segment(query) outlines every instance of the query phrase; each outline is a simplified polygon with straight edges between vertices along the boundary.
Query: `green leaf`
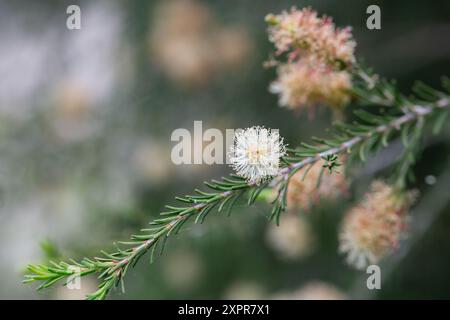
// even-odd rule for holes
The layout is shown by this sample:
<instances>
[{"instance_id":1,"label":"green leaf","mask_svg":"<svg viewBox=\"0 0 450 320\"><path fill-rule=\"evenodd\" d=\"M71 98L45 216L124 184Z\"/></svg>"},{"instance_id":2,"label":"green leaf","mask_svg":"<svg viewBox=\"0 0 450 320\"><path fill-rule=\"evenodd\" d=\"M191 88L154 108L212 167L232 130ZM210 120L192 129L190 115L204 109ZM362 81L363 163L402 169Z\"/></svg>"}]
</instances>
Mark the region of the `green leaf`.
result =
<instances>
[{"instance_id":1,"label":"green leaf","mask_svg":"<svg viewBox=\"0 0 450 320\"><path fill-rule=\"evenodd\" d=\"M441 131L449 114L450 114L450 109L448 109L439 114L438 115L437 119L433 127L432 132L434 135L438 135Z\"/></svg>"}]
</instances>

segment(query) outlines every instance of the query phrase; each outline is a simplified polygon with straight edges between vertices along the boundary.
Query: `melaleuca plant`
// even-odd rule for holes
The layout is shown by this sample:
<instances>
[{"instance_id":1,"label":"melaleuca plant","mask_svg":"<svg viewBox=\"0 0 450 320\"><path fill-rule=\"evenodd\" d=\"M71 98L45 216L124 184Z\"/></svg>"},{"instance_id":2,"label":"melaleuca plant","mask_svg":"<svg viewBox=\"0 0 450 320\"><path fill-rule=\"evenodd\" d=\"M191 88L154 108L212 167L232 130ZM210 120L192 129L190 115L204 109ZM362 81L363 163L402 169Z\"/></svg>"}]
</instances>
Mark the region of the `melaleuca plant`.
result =
<instances>
[{"instance_id":1,"label":"melaleuca plant","mask_svg":"<svg viewBox=\"0 0 450 320\"><path fill-rule=\"evenodd\" d=\"M340 121L332 126L327 136L322 138L312 137L314 143L301 143L297 148L287 148L283 140L276 131L256 126L236 133L230 157L235 174L205 183L203 188L195 189L192 194L174 198L178 203L168 205L160 217L150 222L150 226L131 236L131 240L117 243L114 251L103 251L97 257L35 265L30 263L24 283L41 282L39 289L49 287L58 282L67 283L71 277L96 274L100 282L98 290L88 295L87 299L105 299L113 288L124 282L127 273L148 253L152 262L156 252L162 252L168 238L178 233L186 223L203 223L210 213L229 215L237 202L245 202L250 206L270 190L274 194L268 216L277 225L288 207L298 207L306 212L314 203L313 199L332 195L334 189L346 189L347 183L343 174L357 163L362 163L395 140L400 139L404 146L400 157L391 166L392 170L380 181L375 181L362 201L350 210L343 220L339 237L341 252L347 255L348 263L359 269L383 258L397 246L407 212L416 195L406 189L413 176L411 168L421 148L421 140L429 130L438 135L450 112L450 81L443 78L441 91L419 83L413 88L414 95L404 96L396 87L395 82L385 80L360 66L354 54L356 43L349 28L337 29L329 17L320 17L311 9L298 10L294 8L279 15L267 15L266 20L269 25L269 39L277 49L266 65L276 67L278 76L271 86L271 91L279 96L279 105L298 111L306 110L312 115L319 106L330 107L334 113L341 113L347 104L358 105L351 121Z\"/></svg>"}]
</instances>

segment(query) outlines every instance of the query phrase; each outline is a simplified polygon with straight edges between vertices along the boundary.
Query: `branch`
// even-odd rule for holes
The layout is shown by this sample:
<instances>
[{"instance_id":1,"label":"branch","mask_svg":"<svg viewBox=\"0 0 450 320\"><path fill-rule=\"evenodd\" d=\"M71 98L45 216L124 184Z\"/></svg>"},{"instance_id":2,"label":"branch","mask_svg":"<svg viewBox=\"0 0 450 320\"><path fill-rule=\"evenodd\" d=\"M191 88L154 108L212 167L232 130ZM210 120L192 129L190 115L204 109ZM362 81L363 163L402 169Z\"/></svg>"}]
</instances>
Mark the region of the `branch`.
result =
<instances>
[{"instance_id":1,"label":"branch","mask_svg":"<svg viewBox=\"0 0 450 320\"><path fill-rule=\"evenodd\" d=\"M75 276L83 276L95 273L101 281L98 290L87 297L89 299L105 299L112 288L122 282L130 266L134 266L144 254L151 251L151 262L157 249L163 252L165 243L168 237L179 232L183 225L191 218L195 218L195 223L202 223L214 208L229 215L234 205L244 193L248 193L247 205L252 205L262 190L270 186L278 189L278 195L274 202L270 218L278 223L281 213L286 209L286 195L290 177L300 169L322 160L327 161L337 154L346 153L364 162L368 154L386 145L392 138L392 132L404 132L406 127L419 123L423 128L424 119L429 117L442 118L442 112L449 113L450 100L448 95L433 90L434 96L424 103L418 104L419 100L401 98L403 104L384 113L378 114L370 113L361 109L354 112L359 121L349 124L340 123L335 125L333 139L314 138L316 145L302 143L300 148L288 150L288 155L281 159L284 164L277 177L260 185L248 183L241 177L235 175L205 183L208 188L208 192L196 189L195 194L175 198L185 206L166 206L167 211L161 213L161 217L152 221L150 228L142 229L140 234L132 235L130 242L119 242L116 252L110 253L102 251L103 257L85 258L79 262L70 259L70 264L65 262L51 262L47 265L29 265L24 283L43 281L38 289L46 288L63 279L67 279L65 285ZM375 85L366 90L355 90L355 94L362 102L382 101L384 106L390 105L397 106L391 96L384 102L385 92ZM406 131L407 137L411 131ZM119 245L126 246L122 249ZM331 170L332 166L326 166Z\"/></svg>"}]
</instances>

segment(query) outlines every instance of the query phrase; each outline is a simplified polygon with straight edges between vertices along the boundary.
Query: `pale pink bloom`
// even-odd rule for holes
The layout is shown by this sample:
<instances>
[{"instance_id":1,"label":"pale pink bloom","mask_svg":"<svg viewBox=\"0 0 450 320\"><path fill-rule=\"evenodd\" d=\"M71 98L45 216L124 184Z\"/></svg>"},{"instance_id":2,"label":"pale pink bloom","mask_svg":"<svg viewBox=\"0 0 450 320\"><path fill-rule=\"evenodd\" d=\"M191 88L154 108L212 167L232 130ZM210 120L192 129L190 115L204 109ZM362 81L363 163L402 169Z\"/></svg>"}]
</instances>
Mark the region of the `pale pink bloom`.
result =
<instances>
[{"instance_id":1,"label":"pale pink bloom","mask_svg":"<svg viewBox=\"0 0 450 320\"><path fill-rule=\"evenodd\" d=\"M413 201L415 192L402 192L395 190L392 186L380 181L374 181L369 191L365 196L363 200L349 211L344 218L341 228L340 239L340 252L347 254L347 262L351 265L358 269L364 269L367 265L377 263L384 257L397 247L405 229L405 220L409 209Z\"/></svg>"},{"instance_id":2,"label":"pale pink bloom","mask_svg":"<svg viewBox=\"0 0 450 320\"><path fill-rule=\"evenodd\" d=\"M354 50L357 43L353 39L350 27L340 29L336 28L330 17L325 16L319 17L315 11L310 8L304 8L298 11L294 6L289 12L285 11L278 15L271 14L266 17L266 21L270 24L269 29L269 40L274 43L278 55L287 52L291 54L291 59L297 55L312 54L322 59L329 64L342 63L349 65L355 62Z\"/></svg>"},{"instance_id":3,"label":"pale pink bloom","mask_svg":"<svg viewBox=\"0 0 450 320\"><path fill-rule=\"evenodd\" d=\"M318 203L322 199L326 199L333 200L347 192L348 186L344 174L335 172L330 173L326 169L322 174L321 182L318 188L317 184L322 168L323 162L318 161L309 168L305 167L300 170L291 177L289 184L287 196L287 205L289 209L300 209L306 212L310 211L314 204ZM305 176L305 170L308 170L307 174Z\"/></svg>"},{"instance_id":4,"label":"pale pink bloom","mask_svg":"<svg viewBox=\"0 0 450 320\"><path fill-rule=\"evenodd\" d=\"M325 65L325 64L311 56L309 56L299 60L298 62L280 65L277 70L278 72L278 78L271 84L270 89L271 92L279 95L279 102L280 106L287 107L294 110L313 109L318 105L326 105L338 110L350 101L351 76L346 70L335 71Z\"/></svg>"}]
</instances>

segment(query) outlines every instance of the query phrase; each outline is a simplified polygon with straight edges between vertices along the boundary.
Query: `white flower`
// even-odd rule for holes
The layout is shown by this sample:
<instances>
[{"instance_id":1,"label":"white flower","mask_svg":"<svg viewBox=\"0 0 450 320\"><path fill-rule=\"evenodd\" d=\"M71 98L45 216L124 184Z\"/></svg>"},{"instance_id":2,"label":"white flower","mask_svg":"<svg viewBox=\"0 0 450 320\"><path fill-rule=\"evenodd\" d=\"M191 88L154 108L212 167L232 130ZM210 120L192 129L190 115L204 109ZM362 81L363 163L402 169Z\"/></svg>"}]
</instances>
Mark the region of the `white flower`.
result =
<instances>
[{"instance_id":1,"label":"white flower","mask_svg":"<svg viewBox=\"0 0 450 320\"><path fill-rule=\"evenodd\" d=\"M263 181L278 174L280 157L285 154L285 147L283 143L283 139L279 136L278 130L272 130L257 126L241 130L237 130L234 139L234 143L231 147L230 154L231 165L238 175L245 178L250 183L255 184L259 184Z\"/></svg>"}]
</instances>

